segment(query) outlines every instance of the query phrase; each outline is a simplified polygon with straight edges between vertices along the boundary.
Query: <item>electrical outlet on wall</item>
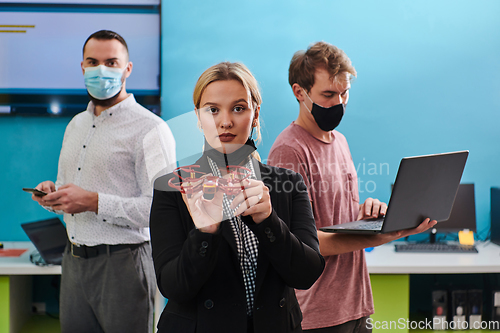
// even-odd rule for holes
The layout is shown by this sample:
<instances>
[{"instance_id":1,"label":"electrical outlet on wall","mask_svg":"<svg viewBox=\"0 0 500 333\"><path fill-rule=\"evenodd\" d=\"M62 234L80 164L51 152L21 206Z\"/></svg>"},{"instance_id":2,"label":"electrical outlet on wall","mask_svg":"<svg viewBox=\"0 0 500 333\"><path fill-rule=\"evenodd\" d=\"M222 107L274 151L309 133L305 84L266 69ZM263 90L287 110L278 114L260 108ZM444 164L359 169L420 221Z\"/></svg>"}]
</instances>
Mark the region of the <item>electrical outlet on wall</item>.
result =
<instances>
[{"instance_id":1,"label":"electrical outlet on wall","mask_svg":"<svg viewBox=\"0 0 500 333\"><path fill-rule=\"evenodd\" d=\"M32 304L32 312L36 314L39 314L44 315L46 312L46 303L42 302L35 302L33 303Z\"/></svg>"}]
</instances>

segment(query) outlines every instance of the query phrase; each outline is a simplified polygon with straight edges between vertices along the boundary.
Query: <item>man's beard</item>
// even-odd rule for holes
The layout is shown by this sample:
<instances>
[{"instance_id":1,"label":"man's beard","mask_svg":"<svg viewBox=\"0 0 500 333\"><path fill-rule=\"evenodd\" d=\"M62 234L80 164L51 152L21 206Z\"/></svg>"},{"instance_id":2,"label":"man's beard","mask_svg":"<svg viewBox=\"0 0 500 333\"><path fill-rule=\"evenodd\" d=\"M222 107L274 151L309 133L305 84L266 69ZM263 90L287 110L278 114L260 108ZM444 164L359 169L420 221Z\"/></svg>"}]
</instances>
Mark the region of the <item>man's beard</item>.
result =
<instances>
[{"instance_id":1,"label":"man's beard","mask_svg":"<svg viewBox=\"0 0 500 333\"><path fill-rule=\"evenodd\" d=\"M87 92L90 99L95 106L109 107L114 105L117 99L121 92L121 89L117 94L112 97L103 100L97 99L92 96Z\"/></svg>"}]
</instances>

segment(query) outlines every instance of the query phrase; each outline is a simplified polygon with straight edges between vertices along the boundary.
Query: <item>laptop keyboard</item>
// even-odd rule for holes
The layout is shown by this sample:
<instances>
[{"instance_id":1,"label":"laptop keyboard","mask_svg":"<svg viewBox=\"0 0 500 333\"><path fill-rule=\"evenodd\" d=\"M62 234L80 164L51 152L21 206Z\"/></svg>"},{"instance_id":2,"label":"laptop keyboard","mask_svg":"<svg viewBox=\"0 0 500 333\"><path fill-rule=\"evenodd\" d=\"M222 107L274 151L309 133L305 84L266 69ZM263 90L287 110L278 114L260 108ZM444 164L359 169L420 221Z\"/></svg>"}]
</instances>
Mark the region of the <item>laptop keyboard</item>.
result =
<instances>
[{"instance_id":1,"label":"laptop keyboard","mask_svg":"<svg viewBox=\"0 0 500 333\"><path fill-rule=\"evenodd\" d=\"M383 220L380 221L368 222L361 224L358 225L354 228L352 229L363 230L380 230L382 226L383 222Z\"/></svg>"},{"instance_id":2,"label":"laptop keyboard","mask_svg":"<svg viewBox=\"0 0 500 333\"><path fill-rule=\"evenodd\" d=\"M472 245L451 244L445 243L409 243L405 244L395 244L395 251L398 252L428 253L478 253L476 247Z\"/></svg>"}]
</instances>

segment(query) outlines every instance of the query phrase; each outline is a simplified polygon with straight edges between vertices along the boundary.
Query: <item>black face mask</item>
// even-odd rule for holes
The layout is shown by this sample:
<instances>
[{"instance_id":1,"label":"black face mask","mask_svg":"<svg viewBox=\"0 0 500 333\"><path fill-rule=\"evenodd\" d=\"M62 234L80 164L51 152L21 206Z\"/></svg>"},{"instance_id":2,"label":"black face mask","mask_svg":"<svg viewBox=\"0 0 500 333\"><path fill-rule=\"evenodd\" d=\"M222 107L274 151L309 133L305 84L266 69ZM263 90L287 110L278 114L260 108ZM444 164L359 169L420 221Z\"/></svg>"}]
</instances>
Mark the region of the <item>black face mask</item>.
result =
<instances>
[{"instance_id":1,"label":"black face mask","mask_svg":"<svg viewBox=\"0 0 500 333\"><path fill-rule=\"evenodd\" d=\"M335 129L340 123L345 112L345 104L338 104L328 108L323 107L315 103L311 100L307 94L306 95L311 101L313 103L312 110L306 107L310 111L321 130L326 131L331 131Z\"/></svg>"},{"instance_id":2,"label":"black face mask","mask_svg":"<svg viewBox=\"0 0 500 333\"><path fill-rule=\"evenodd\" d=\"M248 156L256 150L255 144L253 140L249 138L245 144L232 153L228 154L222 153L215 149L210 146L205 139L205 145L204 154L211 158L219 167L224 167L230 165L241 165L245 161Z\"/></svg>"}]
</instances>

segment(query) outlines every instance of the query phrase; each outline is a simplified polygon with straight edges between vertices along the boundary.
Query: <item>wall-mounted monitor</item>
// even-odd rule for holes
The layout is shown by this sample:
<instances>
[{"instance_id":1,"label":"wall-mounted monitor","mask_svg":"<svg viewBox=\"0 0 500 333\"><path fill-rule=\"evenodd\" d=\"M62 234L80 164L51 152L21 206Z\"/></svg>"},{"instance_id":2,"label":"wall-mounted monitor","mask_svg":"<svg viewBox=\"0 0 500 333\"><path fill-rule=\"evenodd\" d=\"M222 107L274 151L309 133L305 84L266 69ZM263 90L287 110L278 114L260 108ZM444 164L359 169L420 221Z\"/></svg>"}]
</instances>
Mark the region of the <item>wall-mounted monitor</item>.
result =
<instances>
[{"instance_id":1,"label":"wall-mounted monitor","mask_svg":"<svg viewBox=\"0 0 500 333\"><path fill-rule=\"evenodd\" d=\"M73 115L84 110L89 100L85 88L81 66L83 45L88 36L100 29L114 30L125 38L129 48L130 59L133 63L133 73L127 80L127 91L132 92L140 103L156 113L160 114L160 19L159 0L129 1L125 0L91 1L32 1L16 0L0 6L0 114L23 115Z\"/></svg>"},{"instance_id":2,"label":"wall-mounted monitor","mask_svg":"<svg viewBox=\"0 0 500 333\"><path fill-rule=\"evenodd\" d=\"M7 0L6 3L15 4L57 4L80 5L134 5L138 6L151 5L160 5L160 0L78 0L17 0Z\"/></svg>"}]
</instances>

